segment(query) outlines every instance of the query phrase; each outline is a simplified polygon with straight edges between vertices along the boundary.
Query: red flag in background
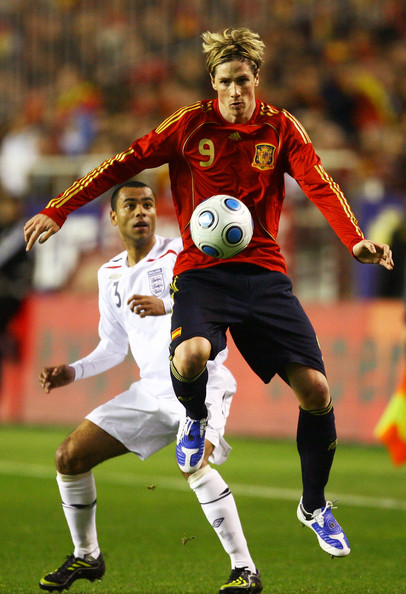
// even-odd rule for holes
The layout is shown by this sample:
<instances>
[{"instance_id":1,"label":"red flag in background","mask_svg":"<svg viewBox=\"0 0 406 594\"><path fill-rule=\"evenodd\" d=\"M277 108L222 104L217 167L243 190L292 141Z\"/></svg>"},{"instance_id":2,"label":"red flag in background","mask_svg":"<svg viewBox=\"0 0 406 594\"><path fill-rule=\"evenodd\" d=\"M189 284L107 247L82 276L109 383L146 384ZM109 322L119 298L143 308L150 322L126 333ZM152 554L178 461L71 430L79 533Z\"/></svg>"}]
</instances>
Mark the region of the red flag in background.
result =
<instances>
[{"instance_id":1,"label":"red flag in background","mask_svg":"<svg viewBox=\"0 0 406 594\"><path fill-rule=\"evenodd\" d=\"M406 463L406 366L403 373L403 379L385 409L374 431L375 436L387 447L392 461L394 465L399 466Z\"/></svg>"}]
</instances>

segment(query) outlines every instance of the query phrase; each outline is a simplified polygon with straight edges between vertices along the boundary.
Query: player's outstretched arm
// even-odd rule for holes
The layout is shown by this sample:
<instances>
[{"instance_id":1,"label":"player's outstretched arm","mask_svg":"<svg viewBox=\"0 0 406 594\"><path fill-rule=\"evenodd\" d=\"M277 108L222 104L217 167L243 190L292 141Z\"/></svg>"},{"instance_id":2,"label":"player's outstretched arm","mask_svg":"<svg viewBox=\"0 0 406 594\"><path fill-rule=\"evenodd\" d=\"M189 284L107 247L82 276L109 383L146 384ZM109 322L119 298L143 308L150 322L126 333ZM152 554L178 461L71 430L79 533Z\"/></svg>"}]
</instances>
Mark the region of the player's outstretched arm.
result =
<instances>
[{"instance_id":1,"label":"player's outstretched arm","mask_svg":"<svg viewBox=\"0 0 406 594\"><path fill-rule=\"evenodd\" d=\"M363 263L379 264L391 271L394 267L391 248L386 244L381 244L364 239L353 246L353 254L357 260Z\"/></svg>"},{"instance_id":2,"label":"player's outstretched arm","mask_svg":"<svg viewBox=\"0 0 406 594\"><path fill-rule=\"evenodd\" d=\"M132 312L138 315L142 318L149 316L156 316L165 315L165 308L164 304L162 300L156 297L148 295L139 295L135 294L129 298L127 302Z\"/></svg>"},{"instance_id":3,"label":"player's outstretched arm","mask_svg":"<svg viewBox=\"0 0 406 594\"><path fill-rule=\"evenodd\" d=\"M48 216L43 214L37 214L28 221L27 222L24 227L24 237L27 244L26 251L30 251L35 242L39 237L39 243L44 243L47 239L60 230L60 226Z\"/></svg>"},{"instance_id":4,"label":"player's outstretched arm","mask_svg":"<svg viewBox=\"0 0 406 594\"><path fill-rule=\"evenodd\" d=\"M75 378L75 372L74 368L68 365L65 364L57 366L51 367L46 367L41 370L39 377L39 381L41 386L47 394L53 389L57 387L61 387L69 384L73 382Z\"/></svg>"}]
</instances>

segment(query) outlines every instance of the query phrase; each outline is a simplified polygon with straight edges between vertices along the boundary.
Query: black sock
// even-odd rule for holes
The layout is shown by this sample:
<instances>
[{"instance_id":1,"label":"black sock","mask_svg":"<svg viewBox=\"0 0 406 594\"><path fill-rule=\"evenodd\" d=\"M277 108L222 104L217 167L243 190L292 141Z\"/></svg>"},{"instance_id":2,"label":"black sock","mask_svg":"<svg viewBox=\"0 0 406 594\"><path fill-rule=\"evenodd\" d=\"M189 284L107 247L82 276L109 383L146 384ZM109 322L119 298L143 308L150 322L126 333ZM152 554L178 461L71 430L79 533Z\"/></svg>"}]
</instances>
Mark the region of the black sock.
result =
<instances>
[{"instance_id":1,"label":"black sock","mask_svg":"<svg viewBox=\"0 0 406 594\"><path fill-rule=\"evenodd\" d=\"M206 387L208 379L208 373L206 365L204 368L198 375L192 378L186 378L180 375L171 360L170 366L172 383L176 396L186 409L186 413L190 418L198 420L207 417L207 409L205 404L206 392Z\"/></svg>"},{"instance_id":2,"label":"black sock","mask_svg":"<svg viewBox=\"0 0 406 594\"><path fill-rule=\"evenodd\" d=\"M337 439L333 406L331 400L329 406L323 409L311 411L300 408L297 432L297 447L301 461L303 488L303 506L305 510L311 513L316 509L323 507L325 503L324 489L327 483L335 452Z\"/></svg>"}]
</instances>

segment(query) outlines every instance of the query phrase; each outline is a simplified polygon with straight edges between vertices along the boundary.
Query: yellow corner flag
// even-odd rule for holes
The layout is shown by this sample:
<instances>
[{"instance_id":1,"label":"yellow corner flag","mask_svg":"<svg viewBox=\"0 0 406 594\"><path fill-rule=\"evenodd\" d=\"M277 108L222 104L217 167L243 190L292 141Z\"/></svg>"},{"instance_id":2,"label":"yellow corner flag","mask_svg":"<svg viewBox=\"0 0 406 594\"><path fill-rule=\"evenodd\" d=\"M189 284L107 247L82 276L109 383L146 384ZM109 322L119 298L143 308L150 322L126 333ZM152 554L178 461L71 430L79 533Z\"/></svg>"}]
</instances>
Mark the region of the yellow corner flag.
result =
<instances>
[{"instance_id":1,"label":"yellow corner flag","mask_svg":"<svg viewBox=\"0 0 406 594\"><path fill-rule=\"evenodd\" d=\"M382 415L374 431L375 436L387 447L391 459L394 465L399 466L406 463L406 380L402 381L397 390L391 398Z\"/></svg>"}]
</instances>

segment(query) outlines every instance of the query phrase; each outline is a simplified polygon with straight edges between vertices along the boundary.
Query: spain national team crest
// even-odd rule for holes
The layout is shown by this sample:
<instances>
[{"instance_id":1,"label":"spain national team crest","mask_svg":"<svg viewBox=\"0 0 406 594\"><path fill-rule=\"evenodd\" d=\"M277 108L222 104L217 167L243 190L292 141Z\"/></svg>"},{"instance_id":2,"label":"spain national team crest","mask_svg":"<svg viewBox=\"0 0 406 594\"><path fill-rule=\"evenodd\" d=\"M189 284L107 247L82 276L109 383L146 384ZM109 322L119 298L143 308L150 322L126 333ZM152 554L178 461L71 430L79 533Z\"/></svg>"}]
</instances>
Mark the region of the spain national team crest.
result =
<instances>
[{"instance_id":1,"label":"spain national team crest","mask_svg":"<svg viewBox=\"0 0 406 594\"><path fill-rule=\"evenodd\" d=\"M161 268L159 268L148 272L148 277L151 294L156 297L160 297L163 293L165 288L164 276Z\"/></svg>"},{"instance_id":2,"label":"spain national team crest","mask_svg":"<svg viewBox=\"0 0 406 594\"><path fill-rule=\"evenodd\" d=\"M262 170L274 169L274 156L276 147L270 144L258 144L254 146L256 150L252 166Z\"/></svg>"}]
</instances>

